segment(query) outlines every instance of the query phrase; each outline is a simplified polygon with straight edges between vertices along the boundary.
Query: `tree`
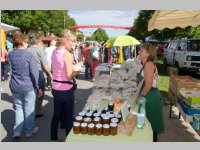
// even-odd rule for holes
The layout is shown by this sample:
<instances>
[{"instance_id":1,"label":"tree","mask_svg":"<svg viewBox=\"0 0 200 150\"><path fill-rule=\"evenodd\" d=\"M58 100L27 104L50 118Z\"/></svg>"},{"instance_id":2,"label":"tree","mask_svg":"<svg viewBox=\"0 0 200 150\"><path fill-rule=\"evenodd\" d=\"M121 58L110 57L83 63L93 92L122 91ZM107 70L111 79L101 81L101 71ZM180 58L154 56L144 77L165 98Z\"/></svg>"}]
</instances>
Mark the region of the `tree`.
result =
<instances>
[{"instance_id":1,"label":"tree","mask_svg":"<svg viewBox=\"0 0 200 150\"><path fill-rule=\"evenodd\" d=\"M106 41L109 39L109 38L105 30L100 28L98 29L93 33L92 38L94 40L99 42Z\"/></svg>"},{"instance_id":2,"label":"tree","mask_svg":"<svg viewBox=\"0 0 200 150\"><path fill-rule=\"evenodd\" d=\"M75 20L68 15L68 11L64 10L3 10L2 13L2 22L13 25L19 27L24 33L28 33L30 30L43 31L45 35L53 33L56 35L58 35L61 29L64 28L64 22L66 23L65 26L66 28L72 25L76 25L76 24ZM65 18L65 22L64 20Z\"/></svg>"},{"instance_id":3,"label":"tree","mask_svg":"<svg viewBox=\"0 0 200 150\"><path fill-rule=\"evenodd\" d=\"M77 41L83 41L84 39L84 35L82 34L78 34L77 37Z\"/></svg>"},{"instance_id":4,"label":"tree","mask_svg":"<svg viewBox=\"0 0 200 150\"><path fill-rule=\"evenodd\" d=\"M145 37L152 36L156 39L160 40L164 40L178 38L186 38L184 37L191 38L200 38L200 26L195 28L191 27L182 28L178 27L174 29L154 30L149 32L148 29L148 23L155 11L153 10L141 10L139 13L138 17L135 20L133 26L136 27L136 30L130 30L128 34L138 39L145 39Z\"/></svg>"},{"instance_id":5,"label":"tree","mask_svg":"<svg viewBox=\"0 0 200 150\"><path fill-rule=\"evenodd\" d=\"M136 30L130 30L128 34L129 35L141 40L150 35L152 34L149 32L148 31L148 22L151 18L155 10L141 10L139 13L138 17L135 20L133 24L134 27L136 27Z\"/></svg>"}]
</instances>

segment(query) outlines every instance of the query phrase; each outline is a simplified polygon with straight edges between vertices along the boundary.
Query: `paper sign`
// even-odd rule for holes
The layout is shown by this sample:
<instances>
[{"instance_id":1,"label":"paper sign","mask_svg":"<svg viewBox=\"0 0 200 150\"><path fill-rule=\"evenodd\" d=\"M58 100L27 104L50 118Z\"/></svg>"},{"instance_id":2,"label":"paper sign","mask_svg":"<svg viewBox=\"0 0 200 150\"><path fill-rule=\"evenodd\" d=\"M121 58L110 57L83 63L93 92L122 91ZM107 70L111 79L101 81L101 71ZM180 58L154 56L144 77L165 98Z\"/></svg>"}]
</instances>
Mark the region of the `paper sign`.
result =
<instances>
[{"instance_id":1,"label":"paper sign","mask_svg":"<svg viewBox=\"0 0 200 150\"><path fill-rule=\"evenodd\" d=\"M125 102L122 107L121 110L123 121L124 122L126 122L127 118L129 114L128 106L127 102Z\"/></svg>"}]
</instances>

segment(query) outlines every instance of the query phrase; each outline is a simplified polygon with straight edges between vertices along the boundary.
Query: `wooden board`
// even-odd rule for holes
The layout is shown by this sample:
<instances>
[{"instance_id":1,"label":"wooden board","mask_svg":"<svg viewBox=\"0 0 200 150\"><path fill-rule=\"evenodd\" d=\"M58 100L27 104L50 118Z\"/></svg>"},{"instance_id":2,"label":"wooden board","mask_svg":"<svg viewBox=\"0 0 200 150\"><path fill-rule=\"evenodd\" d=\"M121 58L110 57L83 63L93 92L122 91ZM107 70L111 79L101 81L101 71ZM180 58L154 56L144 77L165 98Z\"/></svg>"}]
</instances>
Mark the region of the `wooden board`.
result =
<instances>
[{"instance_id":1,"label":"wooden board","mask_svg":"<svg viewBox=\"0 0 200 150\"><path fill-rule=\"evenodd\" d=\"M124 125L123 121L120 122L118 126L118 133L119 135L123 135L132 136L134 128L136 124L136 115L132 114L129 114L129 115L125 124Z\"/></svg>"}]
</instances>

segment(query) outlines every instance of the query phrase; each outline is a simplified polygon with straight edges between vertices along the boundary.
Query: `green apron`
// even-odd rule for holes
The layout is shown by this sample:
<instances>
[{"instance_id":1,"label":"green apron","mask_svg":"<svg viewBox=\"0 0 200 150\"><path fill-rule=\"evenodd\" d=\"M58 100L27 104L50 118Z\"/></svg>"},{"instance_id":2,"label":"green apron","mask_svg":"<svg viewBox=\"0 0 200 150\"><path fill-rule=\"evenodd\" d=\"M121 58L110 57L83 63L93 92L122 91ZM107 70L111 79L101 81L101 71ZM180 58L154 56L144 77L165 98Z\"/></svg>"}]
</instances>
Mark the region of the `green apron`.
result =
<instances>
[{"instance_id":1,"label":"green apron","mask_svg":"<svg viewBox=\"0 0 200 150\"><path fill-rule=\"evenodd\" d=\"M145 97L146 99L146 106L145 104L146 114L147 118L151 124L152 128L153 131L157 133L162 131L164 130L164 126L163 111L163 101L161 93L159 92L157 88L153 88L153 86L151 89ZM137 79L138 83L143 79L144 79L140 72L137 75ZM142 90L145 84L144 82L143 85L141 89Z\"/></svg>"}]
</instances>

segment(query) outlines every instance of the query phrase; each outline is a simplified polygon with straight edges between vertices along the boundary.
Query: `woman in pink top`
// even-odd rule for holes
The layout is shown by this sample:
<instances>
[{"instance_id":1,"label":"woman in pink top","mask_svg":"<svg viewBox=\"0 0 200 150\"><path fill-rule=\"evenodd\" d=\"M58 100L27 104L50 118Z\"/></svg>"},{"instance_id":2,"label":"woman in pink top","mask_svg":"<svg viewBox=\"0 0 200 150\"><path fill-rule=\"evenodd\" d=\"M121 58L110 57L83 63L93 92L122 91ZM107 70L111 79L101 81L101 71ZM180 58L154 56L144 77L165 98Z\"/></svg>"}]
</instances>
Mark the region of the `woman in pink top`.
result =
<instances>
[{"instance_id":1,"label":"woman in pink top","mask_svg":"<svg viewBox=\"0 0 200 150\"><path fill-rule=\"evenodd\" d=\"M66 137L71 130L73 123L74 101L74 94L73 85L68 83L63 83L67 81L69 82L73 82L74 77L79 73L77 72L73 72L73 61L72 56L70 52L72 45L73 41L75 37L69 30L63 30L61 33L61 37L57 39L57 44L56 42L57 49L53 52L52 57L52 69L53 79L52 88L52 92L54 99L54 112L51 124L51 140L58 140L57 131L58 133L58 125L60 120L63 125L64 125L66 132Z\"/></svg>"}]
</instances>

